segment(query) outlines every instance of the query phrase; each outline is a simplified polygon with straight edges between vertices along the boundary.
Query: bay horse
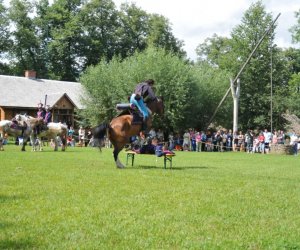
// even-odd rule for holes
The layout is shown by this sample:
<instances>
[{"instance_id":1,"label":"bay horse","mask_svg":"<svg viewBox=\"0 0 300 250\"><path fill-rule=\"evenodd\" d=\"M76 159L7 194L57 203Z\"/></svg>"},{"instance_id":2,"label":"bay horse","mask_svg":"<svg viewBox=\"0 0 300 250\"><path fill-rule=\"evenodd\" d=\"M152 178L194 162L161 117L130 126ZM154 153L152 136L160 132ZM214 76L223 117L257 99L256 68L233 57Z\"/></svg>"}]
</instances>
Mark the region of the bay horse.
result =
<instances>
[{"instance_id":1,"label":"bay horse","mask_svg":"<svg viewBox=\"0 0 300 250\"><path fill-rule=\"evenodd\" d=\"M30 137L33 131L33 128L43 123L43 120L38 118L32 118L32 119L25 121L21 123L16 123L12 121L8 120L4 120L0 121L0 135L1 133L3 138L5 134L12 136L16 138L22 136L22 129L24 130L23 133L23 141L21 150L25 152L25 146L27 141ZM2 142L0 141L1 144L0 147L2 147Z\"/></svg>"},{"instance_id":2,"label":"bay horse","mask_svg":"<svg viewBox=\"0 0 300 250\"><path fill-rule=\"evenodd\" d=\"M129 143L132 136L138 135L142 128L142 124L133 124L133 115L129 113L125 114L118 116L112 119L110 123L104 123L94 128L92 132L95 139L102 141L105 135L108 135L108 139L110 140L114 148L113 155L117 168L123 168L125 167L120 161L118 157L119 152L123 149L125 145ZM162 98L157 98L147 104L148 109L151 111L147 122L147 128L150 128L152 125L152 114L155 113L161 115L164 113L164 106ZM101 149L101 142L100 147Z\"/></svg>"},{"instance_id":3,"label":"bay horse","mask_svg":"<svg viewBox=\"0 0 300 250\"><path fill-rule=\"evenodd\" d=\"M38 146L39 146L39 150L42 151L42 142L38 145L37 144L37 136L41 137L45 137L48 139L53 139L53 140L55 144L54 151L58 151L58 144L59 139L61 140L62 144L62 151L65 151L67 133L68 131L68 127L61 123L57 123L51 122L46 125L41 124L43 125L41 126L46 126L46 130L42 130L38 135L36 135L33 127L32 128L32 133L30 134L30 138L32 146L33 151L36 151L36 146ZM35 118L32 117L27 115L23 115L19 114L15 116L15 119L20 122L30 120Z\"/></svg>"}]
</instances>

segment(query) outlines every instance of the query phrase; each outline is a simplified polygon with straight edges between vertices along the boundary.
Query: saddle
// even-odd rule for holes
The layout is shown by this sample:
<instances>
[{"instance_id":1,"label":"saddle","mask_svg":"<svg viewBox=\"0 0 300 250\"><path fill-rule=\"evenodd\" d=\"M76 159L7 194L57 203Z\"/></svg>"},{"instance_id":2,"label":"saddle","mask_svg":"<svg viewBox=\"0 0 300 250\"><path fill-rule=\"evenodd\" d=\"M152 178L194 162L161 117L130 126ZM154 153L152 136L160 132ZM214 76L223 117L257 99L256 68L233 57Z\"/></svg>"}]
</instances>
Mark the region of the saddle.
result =
<instances>
[{"instance_id":1,"label":"saddle","mask_svg":"<svg viewBox=\"0 0 300 250\"><path fill-rule=\"evenodd\" d=\"M19 124L17 124L13 122L10 126L11 129L20 130L22 130L23 127L18 125Z\"/></svg>"},{"instance_id":2,"label":"saddle","mask_svg":"<svg viewBox=\"0 0 300 250\"><path fill-rule=\"evenodd\" d=\"M118 111L122 111L116 116L119 117L125 115L131 115L133 118L132 124L135 125L139 125L143 124L143 116L141 112L140 112L138 108L137 108L133 105L129 103L123 103L121 104L117 104L116 107Z\"/></svg>"}]
</instances>

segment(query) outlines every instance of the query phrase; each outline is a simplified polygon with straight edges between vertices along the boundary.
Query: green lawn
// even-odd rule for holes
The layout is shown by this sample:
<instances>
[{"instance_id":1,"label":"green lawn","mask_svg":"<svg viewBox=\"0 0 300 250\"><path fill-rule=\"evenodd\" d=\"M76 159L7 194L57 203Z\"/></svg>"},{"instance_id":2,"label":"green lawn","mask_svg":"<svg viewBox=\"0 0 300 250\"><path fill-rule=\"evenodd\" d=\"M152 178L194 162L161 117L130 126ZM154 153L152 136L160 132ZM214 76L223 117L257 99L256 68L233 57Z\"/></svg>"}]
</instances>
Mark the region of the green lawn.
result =
<instances>
[{"instance_id":1,"label":"green lawn","mask_svg":"<svg viewBox=\"0 0 300 250\"><path fill-rule=\"evenodd\" d=\"M28 147L26 152L21 152L19 147L11 145L5 147L5 151L0 153L0 249L300 249L300 157L238 153L212 153L178 152L173 161L173 170L163 168L163 158L157 159L153 156L137 155L134 167L128 166L125 170L116 169L113 161L111 149L103 149L102 154L96 148L68 148L66 152L54 152L49 147L43 152L30 152ZM119 157L125 163L126 155L123 151Z\"/></svg>"}]
</instances>

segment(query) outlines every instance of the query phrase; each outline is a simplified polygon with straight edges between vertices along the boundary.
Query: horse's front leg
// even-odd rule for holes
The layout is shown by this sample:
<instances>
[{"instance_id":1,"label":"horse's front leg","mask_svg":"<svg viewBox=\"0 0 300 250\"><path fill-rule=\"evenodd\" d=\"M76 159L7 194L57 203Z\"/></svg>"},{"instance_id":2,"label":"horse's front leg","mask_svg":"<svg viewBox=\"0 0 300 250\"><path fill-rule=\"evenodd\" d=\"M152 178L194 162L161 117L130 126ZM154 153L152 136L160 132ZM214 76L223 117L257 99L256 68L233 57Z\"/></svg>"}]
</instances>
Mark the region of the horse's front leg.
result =
<instances>
[{"instance_id":1,"label":"horse's front leg","mask_svg":"<svg viewBox=\"0 0 300 250\"><path fill-rule=\"evenodd\" d=\"M24 137L22 146L21 151L26 151L25 148L27 141L26 143L27 139L26 137L26 141Z\"/></svg>"},{"instance_id":2,"label":"horse's front leg","mask_svg":"<svg viewBox=\"0 0 300 250\"><path fill-rule=\"evenodd\" d=\"M61 141L62 143L61 148L62 146L62 151L65 151L67 143L66 141L66 137L65 136L61 136Z\"/></svg>"},{"instance_id":3,"label":"horse's front leg","mask_svg":"<svg viewBox=\"0 0 300 250\"><path fill-rule=\"evenodd\" d=\"M54 151L58 151L58 141L56 135L53 140L54 140L55 148L54 146Z\"/></svg>"},{"instance_id":4,"label":"horse's front leg","mask_svg":"<svg viewBox=\"0 0 300 250\"><path fill-rule=\"evenodd\" d=\"M1 134L0 137L0 151L4 151L3 144L3 139L1 138Z\"/></svg>"}]
</instances>

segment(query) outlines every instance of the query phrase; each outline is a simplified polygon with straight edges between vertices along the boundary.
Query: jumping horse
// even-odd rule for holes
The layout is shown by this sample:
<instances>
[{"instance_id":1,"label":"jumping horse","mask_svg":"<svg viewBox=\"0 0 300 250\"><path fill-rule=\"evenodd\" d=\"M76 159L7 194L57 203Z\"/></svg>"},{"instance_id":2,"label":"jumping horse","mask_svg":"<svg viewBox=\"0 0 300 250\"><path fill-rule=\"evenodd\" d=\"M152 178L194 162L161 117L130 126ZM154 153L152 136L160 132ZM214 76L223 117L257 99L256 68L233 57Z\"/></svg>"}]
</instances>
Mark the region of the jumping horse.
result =
<instances>
[{"instance_id":1,"label":"jumping horse","mask_svg":"<svg viewBox=\"0 0 300 250\"><path fill-rule=\"evenodd\" d=\"M43 120L38 118L32 118L25 121L16 123L12 121L8 120L4 120L0 121L0 135L1 133L3 138L5 134L12 136L16 138L22 136L23 136L23 141L21 151L25 151L26 142L30 137L33 131L33 128L43 123ZM2 145L2 142L0 140L0 147L3 151ZM23 129L23 134L22 132Z\"/></svg>"},{"instance_id":2,"label":"jumping horse","mask_svg":"<svg viewBox=\"0 0 300 250\"><path fill-rule=\"evenodd\" d=\"M120 161L118 157L119 152L123 149L125 145L129 143L132 136L138 135L142 128L142 123L137 123L139 124L134 123L134 116L129 112L125 112L112 119L110 123L105 123L101 124L93 129L92 132L95 139L102 141L107 134L114 148L113 155L117 168L123 168L125 167ZM150 111L150 115L147 121L147 128L150 128L152 123L152 114L155 113L161 115L164 113L164 106L162 98L157 98L147 104L147 106Z\"/></svg>"},{"instance_id":3,"label":"jumping horse","mask_svg":"<svg viewBox=\"0 0 300 250\"><path fill-rule=\"evenodd\" d=\"M30 140L34 151L36 150L36 146L40 146L39 150L42 151L42 143L41 143L37 145L37 136L42 137L47 137L47 139L53 139L53 140L55 144L54 151L58 151L58 139L60 139L56 137L60 137L60 138L62 142L62 151L65 151L66 142L66 138L68 130L67 126L61 123L57 123L51 122L46 125L46 126L45 130L41 130L39 134L37 135L36 136L33 126L32 128L32 132L30 135ZM15 116L15 119L20 122L25 122L34 118L30 116L19 114Z\"/></svg>"}]
</instances>

